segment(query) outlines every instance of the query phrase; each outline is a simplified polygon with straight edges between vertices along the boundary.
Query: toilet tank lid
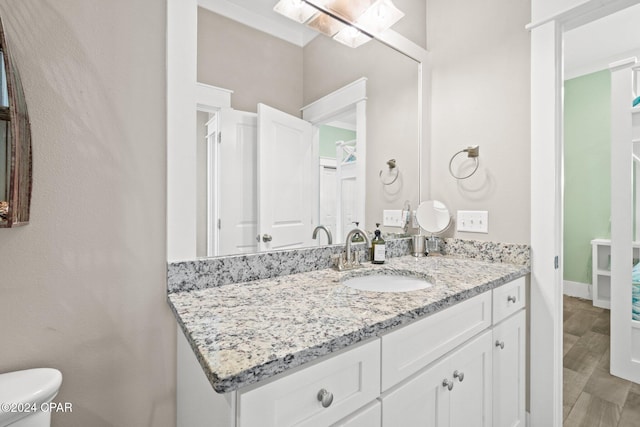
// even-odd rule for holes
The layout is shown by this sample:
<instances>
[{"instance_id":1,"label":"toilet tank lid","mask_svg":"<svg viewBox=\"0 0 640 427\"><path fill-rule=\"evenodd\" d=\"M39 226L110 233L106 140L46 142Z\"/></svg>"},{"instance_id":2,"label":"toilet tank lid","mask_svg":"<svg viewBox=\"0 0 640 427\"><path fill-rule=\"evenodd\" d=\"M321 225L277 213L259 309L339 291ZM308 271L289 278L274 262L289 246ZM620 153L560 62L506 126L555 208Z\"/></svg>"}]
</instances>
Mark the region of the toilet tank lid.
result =
<instances>
[{"instance_id":1,"label":"toilet tank lid","mask_svg":"<svg viewBox=\"0 0 640 427\"><path fill-rule=\"evenodd\" d=\"M62 381L62 373L56 369L48 368L36 368L31 369L0 374L0 402L7 403L34 403L38 406L53 399L58 392Z\"/></svg>"}]
</instances>

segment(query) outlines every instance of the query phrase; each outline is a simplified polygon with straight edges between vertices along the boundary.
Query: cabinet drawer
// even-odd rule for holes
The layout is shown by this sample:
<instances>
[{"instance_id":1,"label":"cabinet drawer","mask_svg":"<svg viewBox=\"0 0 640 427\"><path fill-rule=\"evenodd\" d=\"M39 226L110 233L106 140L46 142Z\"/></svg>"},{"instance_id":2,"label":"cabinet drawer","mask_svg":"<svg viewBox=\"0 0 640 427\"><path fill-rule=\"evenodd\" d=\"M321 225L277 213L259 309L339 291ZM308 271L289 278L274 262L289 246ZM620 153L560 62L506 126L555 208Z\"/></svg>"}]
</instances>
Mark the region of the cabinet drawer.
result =
<instances>
[{"instance_id":1,"label":"cabinet drawer","mask_svg":"<svg viewBox=\"0 0 640 427\"><path fill-rule=\"evenodd\" d=\"M526 301L526 286L525 277L522 277L515 280L493 290L493 324L495 325L519 310L525 307Z\"/></svg>"},{"instance_id":2,"label":"cabinet drawer","mask_svg":"<svg viewBox=\"0 0 640 427\"><path fill-rule=\"evenodd\" d=\"M421 369L491 325L491 292L486 292L400 329L392 332L382 337L382 390L384 391Z\"/></svg>"},{"instance_id":3,"label":"cabinet drawer","mask_svg":"<svg viewBox=\"0 0 640 427\"><path fill-rule=\"evenodd\" d=\"M264 427L306 426L313 425L329 425L345 417L379 396L380 376L380 340L376 339L312 365L261 386L238 392L238 426L243 427L257 426ZM330 404L325 408L318 398L320 390L326 390L333 398ZM325 403L329 401L327 396Z\"/></svg>"}]
</instances>

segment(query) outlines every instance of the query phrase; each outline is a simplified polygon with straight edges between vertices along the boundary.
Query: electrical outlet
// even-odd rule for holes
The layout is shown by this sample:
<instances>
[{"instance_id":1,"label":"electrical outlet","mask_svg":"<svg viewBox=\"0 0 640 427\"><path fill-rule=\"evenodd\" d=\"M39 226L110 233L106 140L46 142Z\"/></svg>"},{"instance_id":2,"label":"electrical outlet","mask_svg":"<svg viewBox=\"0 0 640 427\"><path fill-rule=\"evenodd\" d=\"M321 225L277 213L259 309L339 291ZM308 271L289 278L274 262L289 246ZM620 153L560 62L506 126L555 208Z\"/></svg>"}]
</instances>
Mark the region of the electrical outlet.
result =
<instances>
[{"instance_id":1,"label":"electrical outlet","mask_svg":"<svg viewBox=\"0 0 640 427\"><path fill-rule=\"evenodd\" d=\"M463 232L482 233L488 233L488 211L457 211L457 231Z\"/></svg>"},{"instance_id":2,"label":"electrical outlet","mask_svg":"<svg viewBox=\"0 0 640 427\"><path fill-rule=\"evenodd\" d=\"M394 227L404 227L405 223L402 213L404 212L401 210L383 210L383 226Z\"/></svg>"}]
</instances>

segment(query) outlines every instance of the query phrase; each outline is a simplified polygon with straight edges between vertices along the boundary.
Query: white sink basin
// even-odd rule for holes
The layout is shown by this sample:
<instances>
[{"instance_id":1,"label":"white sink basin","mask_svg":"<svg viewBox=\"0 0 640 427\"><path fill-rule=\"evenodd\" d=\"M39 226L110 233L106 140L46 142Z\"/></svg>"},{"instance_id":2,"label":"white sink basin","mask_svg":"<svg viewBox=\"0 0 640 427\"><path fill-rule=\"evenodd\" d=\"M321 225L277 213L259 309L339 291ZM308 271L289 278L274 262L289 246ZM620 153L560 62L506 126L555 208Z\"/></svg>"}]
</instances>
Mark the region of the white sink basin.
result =
<instances>
[{"instance_id":1,"label":"white sink basin","mask_svg":"<svg viewBox=\"0 0 640 427\"><path fill-rule=\"evenodd\" d=\"M344 285L354 289L377 292L406 292L424 289L434 286L427 279L413 276L409 276L382 274L374 274L344 279L342 282Z\"/></svg>"}]
</instances>

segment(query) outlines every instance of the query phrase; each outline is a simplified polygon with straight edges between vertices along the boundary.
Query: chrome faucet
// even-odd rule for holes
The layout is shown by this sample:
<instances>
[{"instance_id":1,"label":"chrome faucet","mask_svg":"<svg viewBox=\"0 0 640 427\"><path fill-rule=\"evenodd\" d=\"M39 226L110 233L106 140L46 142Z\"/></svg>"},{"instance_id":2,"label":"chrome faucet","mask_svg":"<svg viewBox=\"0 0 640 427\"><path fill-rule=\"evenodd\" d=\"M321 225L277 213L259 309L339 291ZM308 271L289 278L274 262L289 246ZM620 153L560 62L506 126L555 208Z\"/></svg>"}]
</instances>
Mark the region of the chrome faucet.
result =
<instances>
[{"instance_id":1,"label":"chrome faucet","mask_svg":"<svg viewBox=\"0 0 640 427\"><path fill-rule=\"evenodd\" d=\"M352 258L351 250L352 240L354 235L358 233L363 236L365 240L367 249L371 247L371 240L367 233L363 230L359 228L354 228L347 234L346 239L345 251L341 254L337 256L336 268L341 271L343 270L356 268L361 267L360 261L360 257L358 252L354 253Z\"/></svg>"},{"instance_id":2,"label":"chrome faucet","mask_svg":"<svg viewBox=\"0 0 640 427\"><path fill-rule=\"evenodd\" d=\"M321 230L325 231L327 235L328 243L329 245L332 244L332 236L331 232L326 226L322 225L317 225L313 231L312 238L315 239L317 238L318 231Z\"/></svg>"}]
</instances>

